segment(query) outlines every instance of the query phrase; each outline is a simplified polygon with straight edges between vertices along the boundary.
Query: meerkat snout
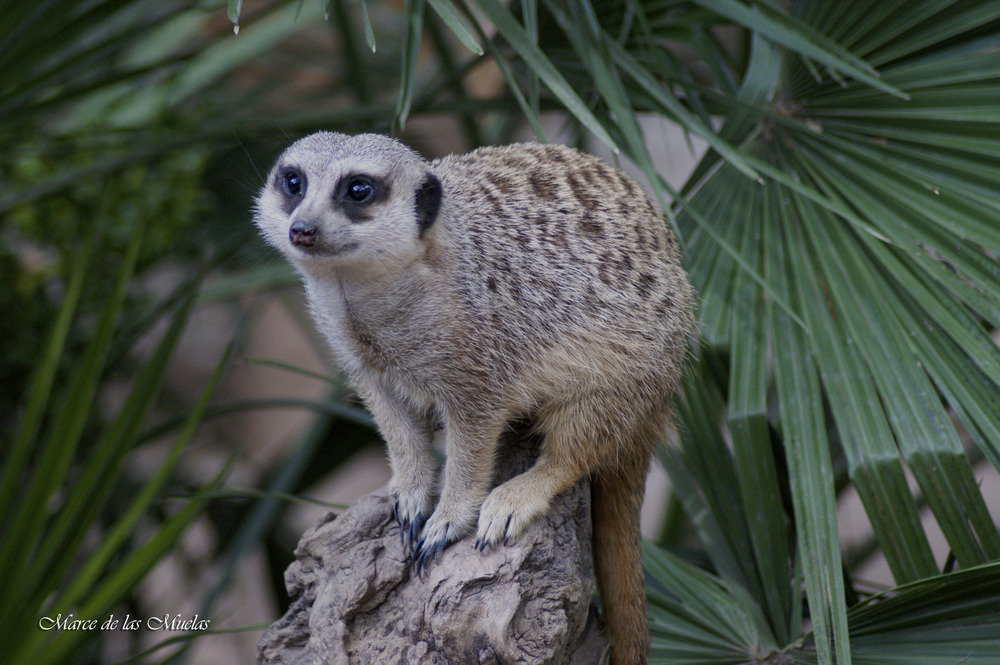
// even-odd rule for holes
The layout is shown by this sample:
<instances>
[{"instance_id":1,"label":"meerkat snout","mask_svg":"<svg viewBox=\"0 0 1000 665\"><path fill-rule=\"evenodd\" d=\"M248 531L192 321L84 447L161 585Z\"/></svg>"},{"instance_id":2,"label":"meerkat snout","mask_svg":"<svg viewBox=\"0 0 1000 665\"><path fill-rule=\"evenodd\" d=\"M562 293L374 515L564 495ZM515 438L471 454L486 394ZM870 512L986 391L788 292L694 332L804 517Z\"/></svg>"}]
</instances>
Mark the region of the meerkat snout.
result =
<instances>
[{"instance_id":1,"label":"meerkat snout","mask_svg":"<svg viewBox=\"0 0 1000 665\"><path fill-rule=\"evenodd\" d=\"M301 220L295 220L291 225L289 231L289 239L292 244L296 246L305 248L314 246L316 244L319 232L315 223Z\"/></svg>"}]
</instances>

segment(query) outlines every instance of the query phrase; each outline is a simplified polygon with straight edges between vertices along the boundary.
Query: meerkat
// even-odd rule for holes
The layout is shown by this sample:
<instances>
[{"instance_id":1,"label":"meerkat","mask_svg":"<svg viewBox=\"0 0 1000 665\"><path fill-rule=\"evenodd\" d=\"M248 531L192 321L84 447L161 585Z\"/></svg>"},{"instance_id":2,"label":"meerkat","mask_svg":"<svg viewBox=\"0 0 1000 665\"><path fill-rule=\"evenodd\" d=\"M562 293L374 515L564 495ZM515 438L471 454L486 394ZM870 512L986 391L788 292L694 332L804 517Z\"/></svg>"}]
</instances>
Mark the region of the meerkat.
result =
<instances>
[{"instance_id":1,"label":"meerkat","mask_svg":"<svg viewBox=\"0 0 1000 665\"><path fill-rule=\"evenodd\" d=\"M592 156L558 145L524 144L486 148L429 162L389 136L320 132L297 141L278 158L255 204L255 222L266 241L290 259L301 275L311 313L349 379L373 415L388 448L395 515L418 571L428 566L444 546L475 532L477 548L494 546L516 537L561 493L587 474L591 480L595 567L614 665L646 663L649 639L640 553L639 513L651 454L670 426L669 399L678 387L694 329L692 288L681 265L677 242L650 201L635 181ZM490 490L493 463L500 436L508 422L527 417L543 436L539 457L530 470ZM443 426L446 455L443 486L439 494L430 442L438 425Z\"/></svg>"}]
</instances>

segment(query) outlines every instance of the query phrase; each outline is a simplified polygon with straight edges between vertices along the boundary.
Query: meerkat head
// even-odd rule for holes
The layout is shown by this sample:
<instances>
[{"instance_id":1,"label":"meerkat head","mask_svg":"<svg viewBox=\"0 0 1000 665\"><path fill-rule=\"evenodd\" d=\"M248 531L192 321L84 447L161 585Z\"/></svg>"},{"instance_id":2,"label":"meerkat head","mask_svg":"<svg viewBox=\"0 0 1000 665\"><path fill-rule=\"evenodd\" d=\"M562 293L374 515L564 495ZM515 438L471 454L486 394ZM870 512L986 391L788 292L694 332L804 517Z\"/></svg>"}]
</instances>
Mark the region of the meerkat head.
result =
<instances>
[{"instance_id":1,"label":"meerkat head","mask_svg":"<svg viewBox=\"0 0 1000 665\"><path fill-rule=\"evenodd\" d=\"M441 184L424 159L398 141L382 135L366 134L352 136L321 131L294 143L279 157L257 199L254 220L266 241L281 251L304 272L315 275L330 273L348 274L352 271L392 270L420 258L424 251L424 237L435 221L441 204Z\"/></svg>"}]
</instances>

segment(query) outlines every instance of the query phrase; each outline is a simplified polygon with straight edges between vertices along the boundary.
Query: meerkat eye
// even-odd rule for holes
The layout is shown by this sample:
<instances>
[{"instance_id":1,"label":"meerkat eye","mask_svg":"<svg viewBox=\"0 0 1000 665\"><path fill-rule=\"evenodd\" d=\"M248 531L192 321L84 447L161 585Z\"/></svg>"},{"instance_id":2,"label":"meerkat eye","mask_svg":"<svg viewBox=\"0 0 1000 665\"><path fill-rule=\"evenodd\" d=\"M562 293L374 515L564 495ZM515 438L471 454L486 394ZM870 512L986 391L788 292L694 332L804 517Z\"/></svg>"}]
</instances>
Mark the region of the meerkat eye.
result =
<instances>
[{"instance_id":1,"label":"meerkat eye","mask_svg":"<svg viewBox=\"0 0 1000 665\"><path fill-rule=\"evenodd\" d=\"M354 203L364 203L371 199L374 194L374 188L372 184L368 179L360 177L354 177L347 184L345 195L347 199Z\"/></svg>"},{"instance_id":2,"label":"meerkat eye","mask_svg":"<svg viewBox=\"0 0 1000 665\"><path fill-rule=\"evenodd\" d=\"M297 171L289 170L282 176L281 180L282 188L287 195L293 197L299 195L302 191L304 187L304 179Z\"/></svg>"}]
</instances>

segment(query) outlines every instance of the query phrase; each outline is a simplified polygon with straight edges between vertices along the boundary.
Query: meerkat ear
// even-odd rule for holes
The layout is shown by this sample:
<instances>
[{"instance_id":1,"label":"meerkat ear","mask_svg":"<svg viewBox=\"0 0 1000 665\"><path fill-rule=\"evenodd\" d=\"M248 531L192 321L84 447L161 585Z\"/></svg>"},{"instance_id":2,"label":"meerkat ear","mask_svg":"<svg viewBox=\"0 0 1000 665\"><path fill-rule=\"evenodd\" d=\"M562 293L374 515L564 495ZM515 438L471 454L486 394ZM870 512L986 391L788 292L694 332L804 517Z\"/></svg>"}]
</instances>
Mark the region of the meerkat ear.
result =
<instances>
[{"instance_id":1,"label":"meerkat ear","mask_svg":"<svg viewBox=\"0 0 1000 665\"><path fill-rule=\"evenodd\" d=\"M416 212L420 238L434 222L439 212L442 195L442 187L439 179L432 174L428 173L416 192Z\"/></svg>"}]
</instances>

